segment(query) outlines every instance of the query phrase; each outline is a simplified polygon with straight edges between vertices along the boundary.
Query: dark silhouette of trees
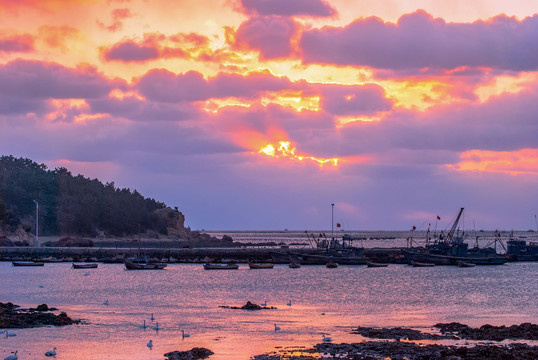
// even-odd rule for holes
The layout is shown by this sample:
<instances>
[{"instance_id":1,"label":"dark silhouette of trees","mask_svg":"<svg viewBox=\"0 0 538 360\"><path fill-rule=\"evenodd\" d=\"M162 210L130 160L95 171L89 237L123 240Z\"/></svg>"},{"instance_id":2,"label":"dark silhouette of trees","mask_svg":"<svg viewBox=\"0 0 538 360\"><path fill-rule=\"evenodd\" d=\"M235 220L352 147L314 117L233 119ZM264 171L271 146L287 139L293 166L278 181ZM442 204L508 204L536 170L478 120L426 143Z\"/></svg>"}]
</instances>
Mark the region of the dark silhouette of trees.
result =
<instances>
[{"instance_id":1,"label":"dark silhouette of trees","mask_svg":"<svg viewBox=\"0 0 538 360\"><path fill-rule=\"evenodd\" d=\"M114 182L104 184L96 179L90 179L81 175L73 176L67 169L62 167L50 170L43 164L39 164L27 159L3 155L0 159L0 227L13 232L17 227L22 225L26 231L35 231L35 200L39 201L39 233L43 235L76 235L95 236L100 232L114 236L126 236L150 230L166 234L166 223L156 215L155 211L166 207L165 204L149 198L145 198L136 190L116 188Z\"/></svg>"}]
</instances>

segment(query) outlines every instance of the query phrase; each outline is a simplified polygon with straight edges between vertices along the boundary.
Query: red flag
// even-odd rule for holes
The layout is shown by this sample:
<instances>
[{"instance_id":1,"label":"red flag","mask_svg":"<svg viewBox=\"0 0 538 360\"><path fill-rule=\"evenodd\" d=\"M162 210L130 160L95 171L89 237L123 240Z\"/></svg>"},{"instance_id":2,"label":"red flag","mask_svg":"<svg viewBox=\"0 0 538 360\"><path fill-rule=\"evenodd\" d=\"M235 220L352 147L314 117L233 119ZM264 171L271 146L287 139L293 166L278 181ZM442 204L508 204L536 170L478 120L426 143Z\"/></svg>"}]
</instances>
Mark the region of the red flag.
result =
<instances>
[{"instance_id":1,"label":"red flag","mask_svg":"<svg viewBox=\"0 0 538 360\"><path fill-rule=\"evenodd\" d=\"M341 227L341 224L339 223L336 224L337 227Z\"/></svg>"},{"instance_id":2,"label":"red flag","mask_svg":"<svg viewBox=\"0 0 538 360\"><path fill-rule=\"evenodd\" d=\"M437 216L437 220L441 220L440 216Z\"/></svg>"},{"instance_id":3,"label":"red flag","mask_svg":"<svg viewBox=\"0 0 538 360\"><path fill-rule=\"evenodd\" d=\"M413 226L412 229L413 231L416 230L416 226Z\"/></svg>"}]
</instances>

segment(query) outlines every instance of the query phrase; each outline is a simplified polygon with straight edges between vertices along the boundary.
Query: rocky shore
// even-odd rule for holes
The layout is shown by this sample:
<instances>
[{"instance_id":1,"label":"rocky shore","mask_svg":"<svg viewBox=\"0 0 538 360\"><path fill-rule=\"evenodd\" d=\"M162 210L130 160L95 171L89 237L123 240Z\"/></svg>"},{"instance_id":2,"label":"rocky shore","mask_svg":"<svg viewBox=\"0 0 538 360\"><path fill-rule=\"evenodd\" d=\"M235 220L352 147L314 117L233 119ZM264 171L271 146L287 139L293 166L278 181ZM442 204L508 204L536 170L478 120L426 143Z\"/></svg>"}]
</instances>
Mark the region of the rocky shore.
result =
<instances>
[{"instance_id":1,"label":"rocky shore","mask_svg":"<svg viewBox=\"0 0 538 360\"><path fill-rule=\"evenodd\" d=\"M205 359L214 354L211 350L204 348L200 348L196 347L192 349L187 351L175 351L164 354L167 360L200 360Z\"/></svg>"},{"instance_id":2,"label":"rocky shore","mask_svg":"<svg viewBox=\"0 0 538 360\"><path fill-rule=\"evenodd\" d=\"M45 326L63 326L82 323L81 321L71 319L64 311L57 315L52 312L58 310L54 308L50 308L45 304L40 305L35 308L25 309L20 308L20 306L7 302L9 303L0 303L0 328L4 328L8 329L13 328L29 328Z\"/></svg>"},{"instance_id":3,"label":"rocky shore","mask_svg":"<svg viewBox=\"0 0 538 360\"><path fill-rule=\"evenodd\" d=\"M527 345L524 341L538 340L538 325L527 323L508 327L485 325L478 328L472 328L466 325L457 323L437 324L432 328L438 328L441 334L427 333L416 330L404 328L377 328L359 327L351 332L366 337L378 339L392 339L381 341L370 341L348 344L320 343L309 349L288 349L266 354L254 356L253 360L279 360L334 359L357 360L376 360L389 358L393 360L428 360L432 359L441 360L483 360L487 359L524 360L538 359L538 346ZM486 343L477 343L471 344L467 343L463 346L434 344L425 345L413 342L423 340L450 340L489 341ZM492 343L507 339L524 342L502 343Z\"/></svg>"}]
</instances>

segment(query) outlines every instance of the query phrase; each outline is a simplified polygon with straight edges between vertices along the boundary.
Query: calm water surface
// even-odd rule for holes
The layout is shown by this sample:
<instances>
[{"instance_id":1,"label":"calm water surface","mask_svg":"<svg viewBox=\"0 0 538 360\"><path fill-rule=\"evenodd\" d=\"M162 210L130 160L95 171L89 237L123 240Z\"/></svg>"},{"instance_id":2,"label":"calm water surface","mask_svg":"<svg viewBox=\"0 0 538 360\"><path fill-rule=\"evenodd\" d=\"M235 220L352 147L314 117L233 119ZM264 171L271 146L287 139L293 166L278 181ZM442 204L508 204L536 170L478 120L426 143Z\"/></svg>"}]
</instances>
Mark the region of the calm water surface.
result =
<instances>
[{"instance_id":1,"label":"calm water surface","mask_svg":"<svg viewBox=\"0 0 538 360\"><path fill-rule=\"evenodd\" d=\"M46 264L43 268L13 267L6 261L0 264L0 302L10 301L26 308L44 303L67 312L70 317L88 320L88 325L9 330L17 333L16 337L0 338L0 359L19 349L19 359L42 359L46 350L57 347L57 359L130 359L135 360L164 359L163 353L175 350L188 350L195 346L208 348L216 353L211 359L248 359L252 356L272 351L279 346L312 345L321 342L322 334L329 334L337 342L360 341L360 336L348 334L354 326L394 326L429 327L435 323L456 321L476 326L488 323L494 325L510 325L525 322L538 323L538 263L512 263L501 266L466 268L449 267L415 268L404 265L390 265L386 268L368 268L364 266L341 266L336 269L314 266L290 269L284 264L268 270L250 270L245 264L235 271L205 271L201 264L172 264L162 271L125 271L122 264L100 264L98 269L76 270L66 263ZM219 305L241 306L248 300L259 304L264 301L278 309L251 312L220 308ZM152 351L145 346L150 339L155 343ZM180 329L190 334L188 338L182 339ZM157 321L161 330L156 331L151 328ZM141 328L144 319L150 327L145 330ZM274 323L282 329L274 332ZM150 321L151 312L156 320Z\"/></svg>"}]
</instances>

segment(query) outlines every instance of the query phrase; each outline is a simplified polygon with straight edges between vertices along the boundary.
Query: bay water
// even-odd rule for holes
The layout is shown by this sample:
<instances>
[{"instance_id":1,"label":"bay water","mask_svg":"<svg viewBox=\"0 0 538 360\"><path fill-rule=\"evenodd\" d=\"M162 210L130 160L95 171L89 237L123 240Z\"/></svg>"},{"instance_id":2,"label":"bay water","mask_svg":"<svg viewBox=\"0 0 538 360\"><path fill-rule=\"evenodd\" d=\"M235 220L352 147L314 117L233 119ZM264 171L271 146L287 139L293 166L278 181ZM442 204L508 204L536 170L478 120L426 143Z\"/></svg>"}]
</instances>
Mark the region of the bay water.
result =
<instances>
[{"instance_id":1,"label":"bay water","mask_svg":"<svg viewBox=\"0 0 538 360\"><path fill-rule=\"evenodd\" d=\"M525 322L538 323L538 263L527 262L469 268L447 267L415 268L405 265L392 264L385 268L368 268L364 266L340 266L333 270L322 266L306 266L293 270L284 265L275 265L274 269L252 270L242 263L239 270L204 270L202 264L171 264L163 271L125 271L123 264L100 264L97 269L72 269L70 263L48 263L43 267L12 267L11 262L0 262L0 302L12 302L23 307L32 307L45 303L67 313L70 317L85 320L85 325L9 330L16 333L15 337L0 337L0 359L18 349L19 359L42 359L46 351L57 348L57 359L99 359L132 360L163 359L166 352L204 347L216 353L210 359L239 360L285 347L310 346L320 342L324 333L331 336L335 342L359 342L362 337L349 333L356 326L403 326L428 330L435 323L457 321L471 326L519 324ZM248 301L260 304L264 302L277 309L252 311L230 309L219 306L242 306ZM151 351L146 345L150 339L154 345ZM190 336L183 339L181 329ZM145 319L148 329L141 328Z\"/></svg>"}]
</instances>

